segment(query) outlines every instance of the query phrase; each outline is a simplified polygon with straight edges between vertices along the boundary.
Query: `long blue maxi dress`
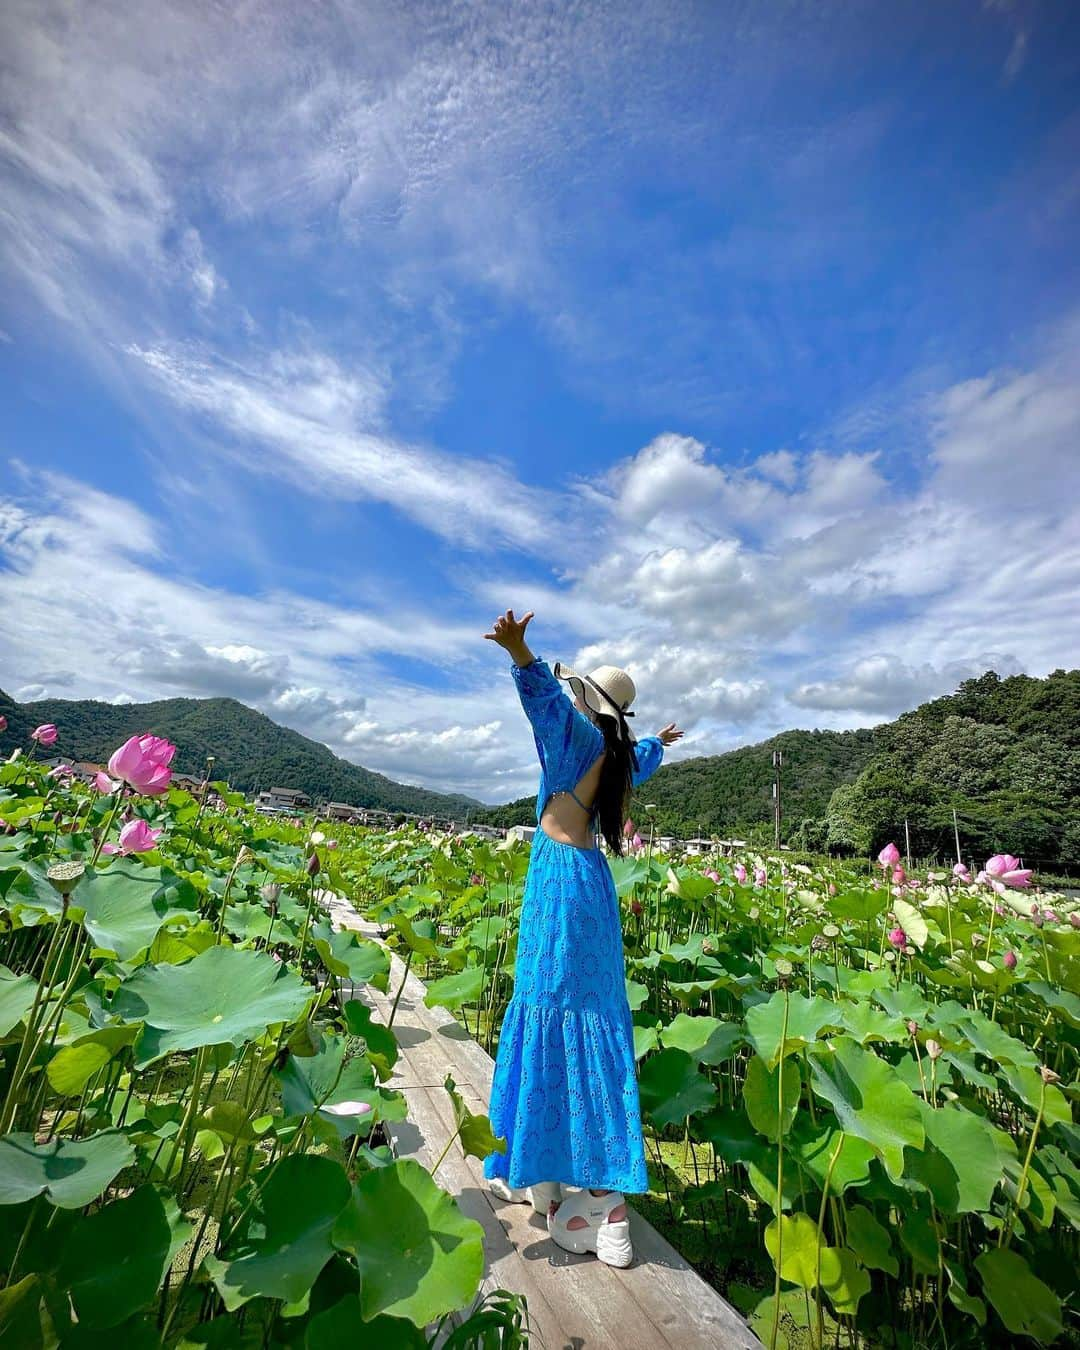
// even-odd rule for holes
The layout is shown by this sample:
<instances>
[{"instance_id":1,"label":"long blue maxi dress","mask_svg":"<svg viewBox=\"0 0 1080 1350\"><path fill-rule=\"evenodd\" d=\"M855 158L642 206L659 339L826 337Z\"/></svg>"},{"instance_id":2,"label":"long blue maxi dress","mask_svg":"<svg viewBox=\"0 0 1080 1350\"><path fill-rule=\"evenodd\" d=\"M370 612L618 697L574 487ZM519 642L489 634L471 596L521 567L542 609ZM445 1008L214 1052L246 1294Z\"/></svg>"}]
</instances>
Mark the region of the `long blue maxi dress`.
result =
<instances>
[{"instance_id":1,"label":"long blue maxi dress","mask_svg":"<svg viewBox=\"0 0 1080 1350\"><path fill-rule=\"evenodd\" d=\"M484 1175L520 1188L546 1181L639 1194L648 1189L617 895L607 860L598 846L588 848L556 841L538 826L550 796L574 789L606 747L602 731L577 709L544 660L536 659L527 666L512 668L519 696L534 732L541 771L534 836L521 911L513 994L502 1023L489 1111L494 1133L507 1139L507 1152L486 1157ZM636 742L635 787L659 768L664 745L654 736Z\"/></svg>"}]
</instances>

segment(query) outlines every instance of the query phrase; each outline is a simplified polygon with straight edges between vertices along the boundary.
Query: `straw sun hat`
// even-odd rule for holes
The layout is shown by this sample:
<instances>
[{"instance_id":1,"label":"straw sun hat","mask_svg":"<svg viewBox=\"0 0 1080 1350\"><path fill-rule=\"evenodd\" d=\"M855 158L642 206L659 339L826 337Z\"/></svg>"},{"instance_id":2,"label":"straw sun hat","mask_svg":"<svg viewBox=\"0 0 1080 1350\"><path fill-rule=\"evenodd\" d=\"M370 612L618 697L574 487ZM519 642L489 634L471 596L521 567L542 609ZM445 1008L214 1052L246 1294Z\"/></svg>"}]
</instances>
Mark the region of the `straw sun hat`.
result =
<instances>
[{"instance_id":1,"label":"straw sun hat","mask_svg":"<svg viewBox=\"0 0 1080 1350\"><path fill-rule=\"evenodd\" d=\"M556 661L553 672L557 678L566 681L585 705L594 712L615 717L622 733L624 725L622 719L635 716L629 709L636 696L636 688L633 680L625 670L609 665L600 666L586 675L580 674L565 664Z\"/></svg>"}]
</instances>

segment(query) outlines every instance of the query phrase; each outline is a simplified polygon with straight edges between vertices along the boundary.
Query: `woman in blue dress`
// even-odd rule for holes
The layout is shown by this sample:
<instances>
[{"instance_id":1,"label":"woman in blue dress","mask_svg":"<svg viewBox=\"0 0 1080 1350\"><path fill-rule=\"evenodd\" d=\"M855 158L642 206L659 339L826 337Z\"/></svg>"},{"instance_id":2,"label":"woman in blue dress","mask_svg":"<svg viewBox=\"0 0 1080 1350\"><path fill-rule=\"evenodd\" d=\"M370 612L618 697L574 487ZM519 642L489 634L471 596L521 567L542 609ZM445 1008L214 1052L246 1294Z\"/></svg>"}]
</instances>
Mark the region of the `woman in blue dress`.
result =
<instances>
[{"instance_id":1,"label":"woman in blue dress","mask_svg":"<svg viewBox=\"0 0 1080 1350\"><path fill-rule=\"evenodd\" d=\"M575 1252L593 1251L609 1265L629 1266L632 1254L624 1195L648 1190L618 902L612 876L596 834L600 832L612 853L621 854L630 791L658 769L665 747L683 735L674 724L636 742L626 722L636 690L627 672L607 665L584 676L556 663L554 671L530 651L524 637L532 612L517 620L509 609L485 636L508 651L519 696L534 733L541 770L537 817L520 919L513 994L503 1019L489 1110L494 1133L507 1139L507 1152L487 1157L484 1171L496 1194L511 1200L530 1199L538 1213L548 1214L549 1232L558 1245ZM562 1186L581 1188L563 1197Z\"/></svg>"}]
</instances>

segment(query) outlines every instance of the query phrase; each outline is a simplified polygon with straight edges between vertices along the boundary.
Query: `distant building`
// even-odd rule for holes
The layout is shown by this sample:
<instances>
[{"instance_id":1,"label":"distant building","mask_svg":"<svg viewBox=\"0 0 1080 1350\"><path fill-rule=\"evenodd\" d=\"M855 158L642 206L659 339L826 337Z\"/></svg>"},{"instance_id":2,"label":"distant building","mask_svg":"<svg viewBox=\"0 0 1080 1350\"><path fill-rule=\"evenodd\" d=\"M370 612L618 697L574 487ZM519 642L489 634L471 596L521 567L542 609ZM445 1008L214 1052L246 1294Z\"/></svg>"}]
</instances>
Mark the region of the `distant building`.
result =
<instances>
[{"instance_id":1,"label":"distant building","mask_svg":"<svg viewBox=\"0 0 1080 1350\"><path fill-rule=\"evenodd\" d=\"M267 791L260 792L255 799L255 809L263 814L294 813L312 806L312 798L301 790L279 787L274 787Z\"/></svg>"},{"instance_id":2,"label":"distant building","mask_svg":"<svg viewBox=\"0 0 1080 1350\"><path fill-rule=\"evenodd\" d=\"M508 828L506 832L506 840L519 840L532 841L536 831L536 826L520 825L515 825Z\"/></svg>"},{"instance_id":3,"label":"distant building","mask_svg":"<svg viewBox=\"0 0 1080 1350\"><path fill-rule=\"evenodd\" d=\"M357 823L361 818L363 809L345 803L337 802L328 802L322 814L327 821L342 821L350 823Z\"/></svg>"}]
</instances>

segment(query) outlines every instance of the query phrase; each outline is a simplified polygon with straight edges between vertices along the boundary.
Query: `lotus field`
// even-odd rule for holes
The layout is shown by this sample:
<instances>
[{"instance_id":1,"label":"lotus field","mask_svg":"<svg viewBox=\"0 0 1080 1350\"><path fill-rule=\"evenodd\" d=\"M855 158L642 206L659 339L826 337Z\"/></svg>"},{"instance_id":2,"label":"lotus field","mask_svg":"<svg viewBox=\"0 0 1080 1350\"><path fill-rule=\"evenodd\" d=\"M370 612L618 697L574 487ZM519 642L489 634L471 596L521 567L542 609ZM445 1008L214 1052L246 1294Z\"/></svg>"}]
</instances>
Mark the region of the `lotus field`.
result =
<instances>
[{"instance_id":1,"label":"lotus field","mask_svg":"<svg viewBox=\"0 0 1080 1350\"><path fill-rule=\"evenodd\" d=\"M384 1088L398 1053L394 1035L353 992L367 984L386 989L390 958L378 944L331 928L321 900L339 882L333 849L313 849L306 830L260 821L221 783L216 810L170 786L172 745L144 736L121 746L93 789L74 782L63 766L48 773L27 754L0 767L0 1344L13 1347L186 1346L415 1347L525 1345L523 1301L501 1291L474 1302L483 1267L482 1231L415 1161L393 1158L382 1129L408 1113L404 1095ZM491 1134L462 1108L462 1143L489 1151ZM34 737L47 747L55 729L45 726Z\"/></svg>"},{"instance_id":2,"label":"lotus field","mask_svg":"<svg viewBox=\"0 0 1080 1350\"><path fill-rule=\"evenodd\" d=\"M646 1213L746 1313L765 1345L937 1347L1063 1343L1075 1330L1080 1138L1072 1119L1080 1028L1080 914L1073 903L1039 894L1017 860L1001 855L973 877L965 867L908 877L892 845L871 866L803 865L761 856L673 864L639 840L612 865L621 902L643 1112L654 1181ZM512 988L515 929L528 853L526 844L463 847L456 839L417 836L364 838L341 855L339 885L388 932L429 983L428 1002L451 1008L489 1049Z\"/></svg>"},{"instance_id":3,"label":"lotus field","mask_svg":"<svg viewBox=\"0 0 1080 1350\"><path fill-rule=\"evenodd\" d=\"M428 984L428 1003L448 1007L492 1051L509 996L528 845L260 819L221 784L209 805L169 786L171 747L148 736L122 747L92 790L23 756L0 768L0 1026L4 1059L0 1098L0 1342L88 1347L121 1337L133 1345L525 1345L523 1300L502 1292L472 1307L483 1264L481 1232L415 1161L393 1159L381 1127L407 1115L407 1100L385 1086L398 1053L394 1035L352 991L369 983L393 996L385 947L328 924L326 893L345 895ZM1080 1137L1073 1120L1080 1013L1076 903L1041 893L1015 858L908 876L894 848L859 866L758 856L672 861L644 840L615 860L653 1188L640 1207L748 1316L766 1346L1005 1346L1075 1342ZM483 1118L466 1116L458 1142L479 1155L494 1145Z\"/></svg>"}]
</instances>

